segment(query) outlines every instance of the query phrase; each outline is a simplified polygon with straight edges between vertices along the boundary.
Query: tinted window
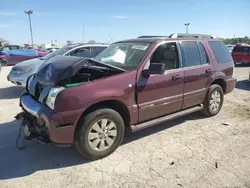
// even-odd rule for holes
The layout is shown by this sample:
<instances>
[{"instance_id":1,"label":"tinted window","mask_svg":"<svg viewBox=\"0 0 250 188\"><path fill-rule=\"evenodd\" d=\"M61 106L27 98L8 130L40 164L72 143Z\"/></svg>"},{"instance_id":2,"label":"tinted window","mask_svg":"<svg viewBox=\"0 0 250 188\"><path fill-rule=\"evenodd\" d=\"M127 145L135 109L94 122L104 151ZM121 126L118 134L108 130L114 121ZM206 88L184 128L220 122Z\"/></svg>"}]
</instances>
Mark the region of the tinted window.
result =
<instances>
[{"instance_id":1,"label":"tinted window","mask_svg":"<svg viewBox=\"0 0 250 188\"><path fill-rule=\"evenodd\" d=\"M83 47L85 48L79 48L75 50L74 50L68 54L70 55L68 56L72 56L83 57L89 58L89 48Z\"/></svg>"},{"instance_id":2,"label":"tinted window","mask_svg":"<svg viewBox=\"0 0 250 188\"><path fill-rule=\"evenodd\" d=\"M208 62L208 57L203 44L200 42L198 42L198 44L200 52L201 60L201 64L207 64Z\"/></svg>"},{"instance_id":3,"label":"tinted window","mask_svg":"<svg viewBox=\"0 0 250 188\"><path fill-rule=\"evenodd\" d=\"M243 52L248 53L248 52L250 49L249 47L234 47L233 52Z\"/></svg>"},{"instance_id":4,"label":"tinted window","mask_svg":"<svg viewBox=\"0 0 250 188\"><path fill-rule=\"evenodd\" d=\"M93 55L94 58L96 56L103 51L106 47L102 46L104 47L99 46L101 47L92 47Z\"/></svg>"},{"instance_id":5,"label":"tinted window","mask_svg":"<svg viewBox=\"0 0 250 188\"><path fill-rule=\"evenodd\" d=\"M200 56L198 46L196 42L182 42L181 45L183 54L182 55L184 60L183 67L187 67L196 66L201 64L200 60Z\"/></svg>"},{"instance_id":6,"label":"tinted window","mask_svg":"<svg viewBox=\"0 0 250 188\"><path fill-rule=\"evenodd\" d=\"M228 50L228 49L223 42L219 41L209 41L209 45L210 45L215 56L218 63L222 63L231 62L233 61L231 55Z\"/></svg>"},{"instance_id":7,"label":"tinted window","mask_svg":"<svg viewBox=\"0 0 250 188\"><path fill-rule=\"evenodd\" d=\"M178 53L176 43L167 43L160 45L155 51L151 57L150 63L165 63L165 69L168 70L175 69L179 67L178 64Z\"/></svg>"}]
</instances>

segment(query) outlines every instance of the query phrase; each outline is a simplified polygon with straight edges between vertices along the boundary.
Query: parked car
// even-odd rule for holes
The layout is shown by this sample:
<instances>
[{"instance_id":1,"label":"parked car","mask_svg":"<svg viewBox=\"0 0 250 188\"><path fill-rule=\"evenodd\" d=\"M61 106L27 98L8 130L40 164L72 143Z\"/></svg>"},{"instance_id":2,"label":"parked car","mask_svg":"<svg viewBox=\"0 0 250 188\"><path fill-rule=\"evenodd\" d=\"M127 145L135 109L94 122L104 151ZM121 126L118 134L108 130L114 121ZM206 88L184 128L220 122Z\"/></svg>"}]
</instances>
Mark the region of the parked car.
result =
<instances>
[{"instance_id":1,"label":"parked car","mask_svg":"<svg viewBox=\"0 0 250 188\"><path fill-rule=\"evenodd\" d=\"M27 78L31 75L36 73L38 69L44 62L53 57L57 55L70 56L76 56L88 58L91 58L97 55L109 45L103 44L71 44L73 45L68 45L55 51L50 53L45 56L38 58L21 62L14 66L7 77L7 79L16 85L25 87L26 86Z\"/></svg>"},{"instance_id":2,"label":"parked car","mask_svg":"<svg viewBox=\"0 0 250 188\"><path fill-rule=\"evenodd\" d=\"M5 45L1 47L0 46L0 51L14 50L21 49L22 49L22 47L18 45Z\"/></svg>"},{"instance_id":3,"label":"parked car","mask_svg":"<svg viewBox=\"0 0 250 188\"><path fill-rule=\"evenodd\" d=\"M208 116L215 116L223 107L224 95L230 92L235 88L236 80L234 63L228 49L222 41L215 39L200 39L185 37L180 39L166 38L140 38L116 42L111 45L93 59L86 59L78 57L71 57L57 56L48 60L36 74L29 77L26 91L20 96L20 105L24 111L15 118L23 117L27 123L23 127L26 132L26 139L37 139L43 142L52 142L57 144L68 145L74 144L78 151L85 157L91 159L97 159L105 157L115 151L122 141L125 129L133 132L194 112L201 111Z\"/></svg>"},{"instance_id":4,"label":"parked car","mask_svg":"<svg viewBox=\"0 0 250 188\"><path fill-rule=\"evenodd\" d=\"M6 58L7 64L5 65L10 66L11 66L19 63L23 61L32 59L40 57L42 57L48 54L48 52L42 52L37 50L31 49L20 49L18 50L12 50L4 52L7 53L7 60Z\"/></svg>"},{"instance_id":5,"label":"parked car","mask_svg":"<svg viewBox=\"0 0 250 188\"><path fill-rule=\"evenodd\" d=\"M7 59L8 55L5 53L1 51L0 52L0 65L1 65L5 66L7 63Z\"/></svg>"},{"instance_id":6,"label":"parked car","mask_svg":"<svg viewBox=\"0 0 250 188\"><path fill-rule=\"evenodd\" d=\"M237 63L250 63L250 45L244 44L242 45L237 45L233 48L232 55L235 65Z\"/></svg>"},{"instance_id":7,"label":"parked car","mask_svg":"<svg viewBox=\"0 0 250 188\"><path fill-rule=\"evenodd\" d=\"M226 45L230 53L232 53L232 51L235 45L227 44L229 45Z\"/></svg>"}]
</instances>

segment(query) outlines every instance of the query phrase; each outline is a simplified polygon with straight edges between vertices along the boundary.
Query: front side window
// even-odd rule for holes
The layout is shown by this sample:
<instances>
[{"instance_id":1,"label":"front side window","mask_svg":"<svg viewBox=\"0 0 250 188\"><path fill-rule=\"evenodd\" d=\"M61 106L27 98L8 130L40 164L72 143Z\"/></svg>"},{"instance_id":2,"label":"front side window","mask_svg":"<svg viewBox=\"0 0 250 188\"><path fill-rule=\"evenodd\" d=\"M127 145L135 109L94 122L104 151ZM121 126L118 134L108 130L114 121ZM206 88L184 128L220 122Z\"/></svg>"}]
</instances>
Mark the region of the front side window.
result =
<instances>
[{"instance_id":1,"label":"front side window","mask_svg":"<svg viewBox=\"0 0 250 188\"><path fill-rule=\"evenodd\" d=\"M83 57L88 58L90 57L89 48L87 47L82 47L84 48L80 48L76 49L69 53L69 56Z\"/></svg>"},{"instance_id":2,"label":"front side window","mask_svg":"<svg viewBox=\"0 0 250 188\"><path fill-rule=\"evenodd\" d=\"M95 46L97 47L92 47L93 56L92 54L93 58L94 57L101 53L105 48L108 48L104 46Z\"/></svg>"},{"instance_id":3,"label":"front side window","mask_svg":"<svg viewBox=\"0 0 250 188\"><path fill-rule=\"evenodd\" d=\"M98 55L94 58L94 60L99 61L103 63L115 66L125 70L133 70L137 69L137 68L144 57L150 48L152 44L151 43L133 42L117 42L119 43L114 43L112 44Z\"/></svg>"},{"instance_id":4,"label":"front side window","mask_svg":"<svg viewBox=\"0 0 250 188\"><path fill-rule=\"evenodd\" d=\"M152 63L164 63L165 65L165 70L169 70L178 68L179 67L178 58L178 53L176 43L167 43L159 45L152 55L150 61Z\"/></svg>"},{"instance_id":5,"label":"front side window","mask_svg":"<svg viewBox=\"0 0 250 188\"><path fill-rule=\"evenodd\" d=\"M47 60L57 55L62 55L67 52L71 49L73 48L69 47L64 47L62 48L61 48L52 52L48 53L47 55L40 58L40 59L45 60Z\"/></svg>"},{"instance_id":6,"label":"front side window","mask_svg":"<svg viewBox=\"0 0 250 188\"><path fill-rule=\"evenodd\" d=\"M182 42L181 44L183 60L184 60L183 65L183 67L188 67L197 66L201 64L199 50L198 46L196 42Z\"/></svg>"}]
</instances>

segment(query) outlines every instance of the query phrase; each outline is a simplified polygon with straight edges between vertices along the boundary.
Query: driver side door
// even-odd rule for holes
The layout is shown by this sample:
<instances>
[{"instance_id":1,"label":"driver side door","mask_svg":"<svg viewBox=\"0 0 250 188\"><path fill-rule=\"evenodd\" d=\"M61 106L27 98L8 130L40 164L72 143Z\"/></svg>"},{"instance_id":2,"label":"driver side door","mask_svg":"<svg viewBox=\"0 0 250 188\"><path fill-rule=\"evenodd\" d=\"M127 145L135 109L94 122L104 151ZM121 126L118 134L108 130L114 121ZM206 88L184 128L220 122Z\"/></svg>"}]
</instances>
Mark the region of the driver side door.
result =
<instances>
[{"instance_id":1,"label":"driver side door","mask_svg":"<svg viewBox=\"0 0 250 188\"><path fill-rule=\"evenodd\" d=\"M139 122L149 120L175 112L181 110L183 101L184 75L184 71L180 68L181 66L179 50L178 44L175 42L165 42L158 45L145 67L149 67L149 63L165 63L165 74L152 74L147 78L141 74L138 78L137 83L138 87L137 89L138 93L138 97L139 117Z\"/></svg>"}]
</instances>

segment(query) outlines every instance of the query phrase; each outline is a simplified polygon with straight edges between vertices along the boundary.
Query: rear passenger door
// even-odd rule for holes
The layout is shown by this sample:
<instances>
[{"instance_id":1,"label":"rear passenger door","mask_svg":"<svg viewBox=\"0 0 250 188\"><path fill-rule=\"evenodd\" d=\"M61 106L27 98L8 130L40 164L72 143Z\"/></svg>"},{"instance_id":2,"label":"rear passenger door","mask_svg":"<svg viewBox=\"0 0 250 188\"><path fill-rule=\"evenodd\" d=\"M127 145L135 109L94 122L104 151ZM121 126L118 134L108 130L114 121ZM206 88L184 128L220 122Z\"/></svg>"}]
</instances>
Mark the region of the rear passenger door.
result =
<instances>
[{"instance_id":1,"label":"rear passenger door","mask_svg":"<svg viewBox=\"0 0 250 188\"><path fill-rule=\"evenodd\" d=\"M205 48L203 43L202 42L190 41L184 41L180 43L182 53L184 76L184 96L182 109L183 109L197 105L202 103L206 95L207 87L213 73L213 67L209 59L208 53Z\"/></svg>"},{"instance_id":2,"label":"rear passenger door","mask_svg":"<svg viewBox=\"0 0 250 188\"><path fill-rule=\"evenodd\" d=\"M91 53L90 58L93 58L98 55L105 49L108 47L102 46L94 46L96 47L91 47Z\"/></svg>"}]
</instances>

